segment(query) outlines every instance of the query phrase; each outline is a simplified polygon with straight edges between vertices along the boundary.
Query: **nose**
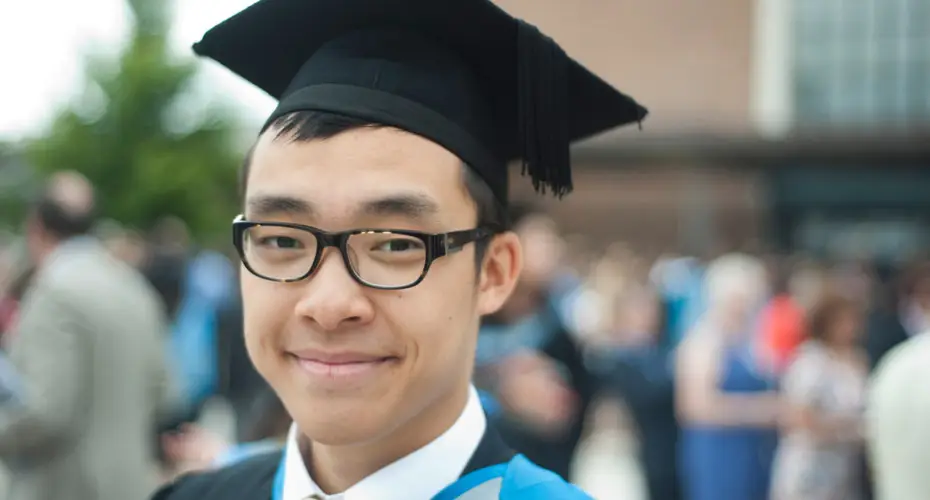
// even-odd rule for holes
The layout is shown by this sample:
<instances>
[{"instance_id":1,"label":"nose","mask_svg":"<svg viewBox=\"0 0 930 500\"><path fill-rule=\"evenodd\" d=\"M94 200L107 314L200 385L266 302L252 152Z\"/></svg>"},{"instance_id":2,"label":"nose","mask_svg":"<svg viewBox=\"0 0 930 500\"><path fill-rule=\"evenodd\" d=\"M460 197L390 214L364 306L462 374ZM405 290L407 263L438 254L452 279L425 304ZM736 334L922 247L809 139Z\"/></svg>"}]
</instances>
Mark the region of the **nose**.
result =
<instances>
[{"instance_id":1,"label":"nose","mask_svg":"<svg viewBox=\"0 0 930 500\"><path fill-rule=\"evenodd\" d=\"M360 325L370 322L374 316L374 307L364 292L364 287L353 279L338 252L329 247L325 252L317 269L305 282L305 290L294 311L301 321L311 321L320 331L333 331L351 326Z\"/></svg>"}]
</instances>

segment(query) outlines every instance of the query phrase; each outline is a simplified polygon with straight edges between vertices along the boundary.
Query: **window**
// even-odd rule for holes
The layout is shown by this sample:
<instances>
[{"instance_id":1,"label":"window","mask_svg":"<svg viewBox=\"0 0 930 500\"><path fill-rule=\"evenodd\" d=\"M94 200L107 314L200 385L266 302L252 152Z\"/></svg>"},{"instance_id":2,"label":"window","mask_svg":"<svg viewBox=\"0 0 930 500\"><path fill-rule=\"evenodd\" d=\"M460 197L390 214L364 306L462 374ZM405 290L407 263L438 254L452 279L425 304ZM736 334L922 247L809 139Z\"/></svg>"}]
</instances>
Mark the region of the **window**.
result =
<instances>
[{"instance_id":1,"label":"window","mask_svg":"<svg viewBox=\"0 0 930 500\"><path fill-rule=\"evenodd\" d=\"M799 126L907 126L930 123L930 0L792 0L794 115Z\"/></svg>"}]
</instances>

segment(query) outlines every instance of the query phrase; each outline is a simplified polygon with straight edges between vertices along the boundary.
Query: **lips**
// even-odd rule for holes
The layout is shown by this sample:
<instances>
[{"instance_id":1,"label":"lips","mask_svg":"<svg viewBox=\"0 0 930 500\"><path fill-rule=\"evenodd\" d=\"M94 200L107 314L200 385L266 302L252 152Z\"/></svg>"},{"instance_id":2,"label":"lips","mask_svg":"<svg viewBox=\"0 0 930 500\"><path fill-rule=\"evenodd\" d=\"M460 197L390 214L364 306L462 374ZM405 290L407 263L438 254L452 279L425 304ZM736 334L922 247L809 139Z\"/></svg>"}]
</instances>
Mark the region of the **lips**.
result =
<instances>
[{"instance_id":1,"label":"lips","mask_svg":"<svg viewBox=\"0 0 930 500\"><path fill-rule=\"evenodd\" d=\"M390 356L378 355L347 351L339 352L330 352L315 350L300 350L289 352L294 356L300 360L330 365L337 365L367 363L381 362L392 357Z\"/></svg>"},{"instance_id":2,"label":"lips","mask_svg":"<svg viewBox=\"0 0 930 500\"><path fill-rule=\"evenodd\" d=\"M302 371L315 378L323 378L331 380L354 380L374 373L380 368L397 359L396 357L379 355L357 352L330 352L314 350L302 350L289 352Z\"/></svg>"}]
</instances>

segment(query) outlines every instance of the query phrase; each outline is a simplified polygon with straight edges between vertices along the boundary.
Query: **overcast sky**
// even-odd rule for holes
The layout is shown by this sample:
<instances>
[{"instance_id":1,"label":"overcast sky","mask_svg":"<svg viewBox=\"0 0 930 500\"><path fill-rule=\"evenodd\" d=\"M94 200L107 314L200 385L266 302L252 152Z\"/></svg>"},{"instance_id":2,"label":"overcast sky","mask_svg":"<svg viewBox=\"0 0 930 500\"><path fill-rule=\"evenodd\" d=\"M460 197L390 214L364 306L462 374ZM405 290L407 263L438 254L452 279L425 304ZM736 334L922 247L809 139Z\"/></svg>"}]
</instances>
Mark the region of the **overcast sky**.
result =
<instances>
[{"instance_id":1,"label":"overcast sky","mask_svg":"<svg viewBox=\"0 0 930 500\"><path fill-rule=\"evenodd\" d=\"M89 50L117 51L127 35L128 21L124 0L38 0L18 1L0 1L0 121L0 139L19 139L39 132L49 121L57 108L65 103L81 89L82 67L82 54ZM247 6L255 0L175 0L175 20L171 46L178 56L190 57L190 46L211 26ZM240 108L245 117L257 120L273 108L273 100L260 91L241 81L216 64L203 62L203 77L216 92L216 96Z\"/></svg>"}]
</instances>

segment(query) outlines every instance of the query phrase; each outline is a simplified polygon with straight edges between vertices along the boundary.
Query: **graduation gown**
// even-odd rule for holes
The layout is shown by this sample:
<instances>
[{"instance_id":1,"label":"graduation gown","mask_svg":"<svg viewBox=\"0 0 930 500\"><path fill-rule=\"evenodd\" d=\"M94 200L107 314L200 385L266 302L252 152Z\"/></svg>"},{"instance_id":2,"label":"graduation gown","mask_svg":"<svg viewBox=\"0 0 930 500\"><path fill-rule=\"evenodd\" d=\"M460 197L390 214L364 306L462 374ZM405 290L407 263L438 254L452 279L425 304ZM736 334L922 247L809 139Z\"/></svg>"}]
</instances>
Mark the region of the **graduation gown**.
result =
<instances>
[{"instance_id":1,"label":"graduation gown","mask_svg":"<svg viewBox=\"0 0 930 500\"><path fill-rule=\"evenodd\" d=\"M436 496L434 500L487 500L496 499L507 500L590 499L590 497L552 473L536 466L520 455L515 455L503 442L496 431L489 427L458 481ZM275 486L283 452L273 452L257 456L218 471L186 475L155 493L151 500L274 500Z\"/></svg>"}]
</instances>

